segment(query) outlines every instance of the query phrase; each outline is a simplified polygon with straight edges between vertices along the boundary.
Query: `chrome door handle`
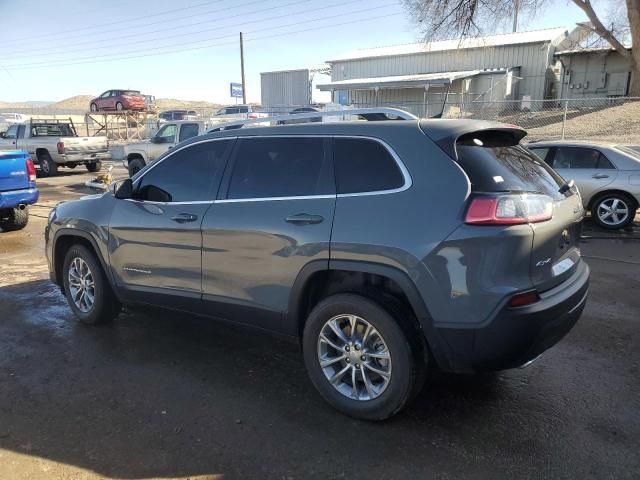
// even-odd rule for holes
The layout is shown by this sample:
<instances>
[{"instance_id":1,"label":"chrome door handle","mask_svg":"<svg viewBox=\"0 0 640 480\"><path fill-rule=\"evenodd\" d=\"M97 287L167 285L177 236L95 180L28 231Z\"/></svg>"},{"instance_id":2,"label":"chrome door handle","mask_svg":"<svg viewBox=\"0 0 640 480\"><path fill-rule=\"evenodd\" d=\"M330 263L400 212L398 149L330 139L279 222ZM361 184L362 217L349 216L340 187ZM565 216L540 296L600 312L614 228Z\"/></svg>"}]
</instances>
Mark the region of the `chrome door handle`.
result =
<instances>
[{"instance_id":1,"label":"chrome door handle","mask_svg":"<svg viewBox=\"0 0 640 480\"><path fill-rule=\"evenodd\" d=\"M185 213L182 213L171 217L171 221L172 220L178 223L183 223L192 222L197 220L197 215Z\"/></svg>"},{"instance_id":2,"label":"chrome door handle","mask_svg":"<svg viewBox=\"0 0 640 480\"><path fill-rule=\"evenodd\" d=\"M291 215L285 218L285 221L297 225L301 225L316 224L321 223L324 219L322 216L303 213L299 214Z\"/></svg>"},{"instance_id":3,"label":"chrome door handle","mask_svg":"<svg viewBox=\"0 0 640 480\"><path fill-rule=\"evenodd\" d=\"M592 178L596 179L600 179L609 178L609 175L603 174L596 174L592 175Z\"/></svg>"}]
</instances>

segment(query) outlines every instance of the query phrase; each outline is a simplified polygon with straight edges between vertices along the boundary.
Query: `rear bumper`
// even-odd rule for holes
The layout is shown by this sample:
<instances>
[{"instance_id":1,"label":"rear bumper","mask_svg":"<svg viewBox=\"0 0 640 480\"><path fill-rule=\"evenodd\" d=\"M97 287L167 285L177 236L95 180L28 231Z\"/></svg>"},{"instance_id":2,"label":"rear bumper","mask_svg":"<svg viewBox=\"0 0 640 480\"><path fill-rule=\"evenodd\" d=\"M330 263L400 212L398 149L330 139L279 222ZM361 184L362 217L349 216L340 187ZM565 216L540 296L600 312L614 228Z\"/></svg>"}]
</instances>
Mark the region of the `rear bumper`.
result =
<instances>
[{"instance_id":1,"label":"rear bumper","mask_svg":"<svg viewBox=\"0 0 640 480\"><path fill-rule=\"evenodd\" d=\"M0 192L0 209L9 208L15 208L22 204L26 205L36 203L39 197L39 192L37 188L30 188L28 189L18 190L12 191Z\"/></svg>"},{"instance_id":2,"label":"rear bumper","mask_svg":"<svg viewBox=\"0 0 640 480\"><path fill-rule=\"evenodd\" d=\"M518 308L502 308L489 323L479 328L436 328L437 335L444 344L441 351L446 352L443 359L448 365L440 365L449 371L469 372L493 371L519 367L529 362L560 341L573 327L582 313L587 299L590 271L586 263L581 261L575 273L562 284L550 290L540 294L541 300L532 305Z\"/></svg>"},{"instance_id":3,"label":"rear bumper","mask_svg":"<svg viewBox=\"0 0 640 480\"><path fill-rule=\"evenodd\" d=\"M63 162L74 162L89 163L97 161L111 160L112 156L110 152L106 152L90 153L75 153L65 154L59 155Z\"/></svg>"}]
</instances>

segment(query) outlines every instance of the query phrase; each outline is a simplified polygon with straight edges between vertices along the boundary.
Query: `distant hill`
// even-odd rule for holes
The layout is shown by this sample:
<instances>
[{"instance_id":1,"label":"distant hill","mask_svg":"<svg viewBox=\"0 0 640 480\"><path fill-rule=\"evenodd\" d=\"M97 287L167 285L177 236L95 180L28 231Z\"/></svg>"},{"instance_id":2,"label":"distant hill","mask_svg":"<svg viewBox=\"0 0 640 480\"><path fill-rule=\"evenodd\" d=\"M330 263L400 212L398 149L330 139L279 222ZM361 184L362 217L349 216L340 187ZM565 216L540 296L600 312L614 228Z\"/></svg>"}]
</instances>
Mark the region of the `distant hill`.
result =
<instances>
[{"instance_id":1,"label":"distant hill","mask_svg":"<svg viewBox=\"0 0 640 480\"><path fill-rule=\"evenodd\" d=\"M13 109L44 108L55 110L89 110L89 103L96 96L90 95L78 95L56 102L37 101L15 102L6 102L0 101L0 109L5 111ZM222 105L215 103L203 101L195 101L174 99L162 98L156 99L156 105L159 110L177 109L178 108L215 110L221 108Z\"/></svg>"}]
</instances>

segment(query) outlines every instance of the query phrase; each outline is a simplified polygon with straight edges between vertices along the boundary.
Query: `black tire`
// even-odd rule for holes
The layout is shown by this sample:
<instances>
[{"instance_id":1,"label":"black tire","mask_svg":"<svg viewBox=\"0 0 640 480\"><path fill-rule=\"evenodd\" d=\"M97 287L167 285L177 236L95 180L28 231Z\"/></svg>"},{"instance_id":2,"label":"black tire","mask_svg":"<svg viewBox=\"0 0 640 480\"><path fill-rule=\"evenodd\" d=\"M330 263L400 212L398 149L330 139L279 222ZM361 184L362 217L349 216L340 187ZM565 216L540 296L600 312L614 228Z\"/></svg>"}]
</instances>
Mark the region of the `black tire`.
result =
<instances>
[{"instance_id":1,"label":"black tire","mask_svg":"<svg viewBox=\"0 0 640 480\"><path fill-rule=\"evenodd\" d=\"M99 160L95 162L89 163L86 164L86 169L90 172L94 173L100 171L102 168L102 164Z\"/></svg>"},{"instance_id":2,"label":"black tire","mask_svg":"<svg viewBox=\"0 0 640 480\"><path fill-rule=\"evenodd\" d=\"M58 173L58 166L53 160L48 152L45 152L38 155L39 164L40 168L40 173L42 177L47 177L56 176Z\"/></svg>"},{"instance_id":3,"label":"black tire","mask_svg":"<svg viewBox=\"0 0 640 480\"><path fill-rule=\"evenodd\" d=\"M90 110L93 112L97 112L98 110L97 104L93 103L91 103L90 106Z\"/></svg>"},{"instance_id":4,"label":"black tire","mask_svg":"<svg viewBox=\"0 0 640 480\"><path fill-rule=\"evenodd\" d=\"M117 111L121 111L125 108L123 108L123 104L121 102L117 102L115 107Z\"/></svg>"},{"instance_id":5,"label":"black tire","mask_svg":"<svg viewBox=\"0 0 640 480\"><path fill-rule=\"evenodd\" d=\"M29 211L27 206L23 209L17 208L7 210L5 216L0 212L0 228L4 231L11 231L20 230L26 227L29 217Z\"/></svg>"},{"instance_id":6,"label":"black tire","mask_svg":"<svg viewBox=\"0 0 640 480\"><path fill-rule=\"evenodd\" d=\"M128 162L128 168L129 176L132 177L139 171L143 168L145 167L145 163L143 159L139 158L134 158Z\"/></svg>"},{"instance_id":7,"label":"black tire","mask_svg":"<svg viewBox=\"0 0 640 480\"><path fill-rule=\"evenodd\" d=\"M79 244L75 244L66 253L63 265L63 278L64 292L71 309L79 320L83 323L93 325L110 321L120 313L122 306L115 296L101 266L94 253L84 246ZM77 257L85 262L91 272L94 284L94 300L91 308L87 311L83 311L75 304L70 290L69 279L69 271L71 264Z\"/></svg>"},{"instance_id":8,"label":"black tire","mask_svg":"<svg viewBox=\"0 0 640 480\"><path fill-rule=\"evenodd\" d=\"M425 356L421 355L420 343L416 339L416 335L407 335L408 329L396 318L378 304L367 298L352 294L337 294L324 299L311 312L306 323L303 336L303 355L308 374L315 387L328 403L338 410L355 418L367 420L382 420L390 417L400 411L422 388L426 366ZM384 339L391 357L391 376L385 389L373 399L361 400L350 398L337 390L329 381L320 365L318 355L320 333L328 320L343 314L352 314L364 319L374 327ZM341 363L337 368L343 368Z\"/></svg>"},{"instance_id":9,"label":"black tire","mask_svg":"<svg viewBox=\"0 0 640 480\"><path fill-rule=\"evenodd\" d=\"M606 193L596 198L592 205L591 212L593 221L601 228L609 230L615 230L625 228L634 220L636 211L638 207L637 202L631 196L621 193L612 192ZM601 217L607 213L607 209L614 205L618 206L617 211L626 209L626 215L622 219L622 214L612 215L606 218ZM615 221L617 217L620 221Z\"/></svg>"}]
</instances>

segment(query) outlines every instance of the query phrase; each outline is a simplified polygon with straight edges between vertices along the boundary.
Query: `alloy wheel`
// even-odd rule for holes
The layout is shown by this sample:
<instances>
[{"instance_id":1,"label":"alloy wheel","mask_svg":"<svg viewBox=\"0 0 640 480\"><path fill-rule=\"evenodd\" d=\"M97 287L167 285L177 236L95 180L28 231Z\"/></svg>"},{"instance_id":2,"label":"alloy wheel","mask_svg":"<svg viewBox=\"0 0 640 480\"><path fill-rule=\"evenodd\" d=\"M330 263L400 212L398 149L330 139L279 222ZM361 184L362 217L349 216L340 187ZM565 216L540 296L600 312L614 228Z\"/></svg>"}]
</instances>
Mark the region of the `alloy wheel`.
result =
<instances>
[{"instance_id":1,"label":"alloy wheel","mask_svg":"<svg viewBox=\"0 0 640 480\"><path fill-rule=\"evenodd\" d=\"M95 299L95 285L93 275L89 268L88 264L80 257L76 257L70 262L68 273L68 280L70 293L72 300L77 308L84 313L88 313L93 307Z\"/></svg>"},{"instance_id":2,"label":"alloy wheel","mask_svg":"<svg viewBox=\"0 0 640 480\"><path fill-rule=\"evenodd\" d=\"M391 354L383 337L373 326L363 318L350 314L342 314L334 317L327 321L320 331L317 344L317 355L320 366L326 378L335 389L347 398L360 401L365 401L377 398L385 391L391 379L392 371Z\"/></svg>"},{"instance_id":3,"label":"alloy wheel","mask_svg":"<svg viewBox=\"0 0 640 480\"><path fill-rule=\"evenodd\" d=\"M611 226L619 225L625 222L629 215L629 207L624 200L617 198L609 198L602 201L597 208L597 214L600 221L605 224Z\"/></svg>"}]
</instances>

